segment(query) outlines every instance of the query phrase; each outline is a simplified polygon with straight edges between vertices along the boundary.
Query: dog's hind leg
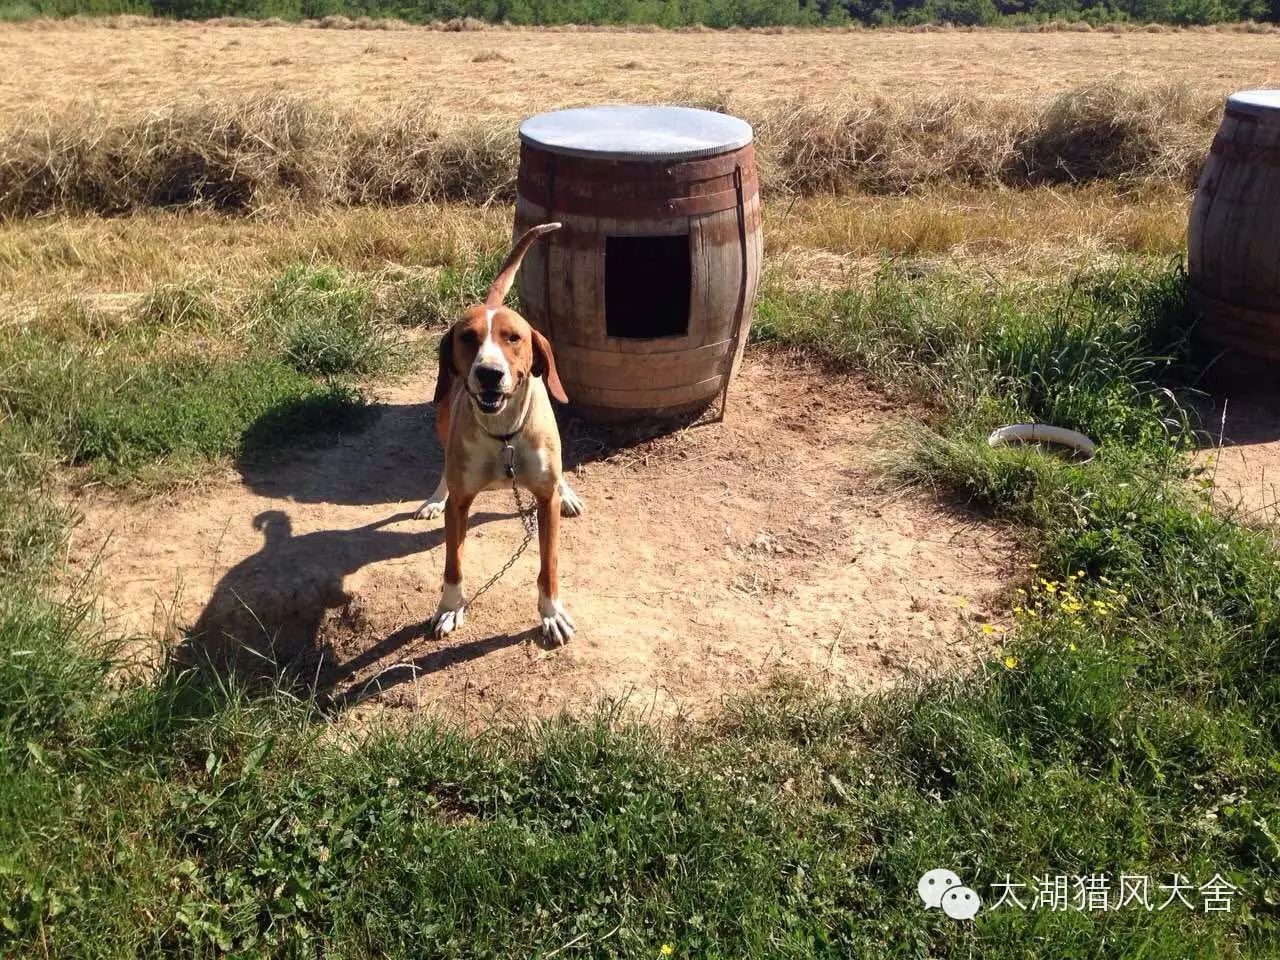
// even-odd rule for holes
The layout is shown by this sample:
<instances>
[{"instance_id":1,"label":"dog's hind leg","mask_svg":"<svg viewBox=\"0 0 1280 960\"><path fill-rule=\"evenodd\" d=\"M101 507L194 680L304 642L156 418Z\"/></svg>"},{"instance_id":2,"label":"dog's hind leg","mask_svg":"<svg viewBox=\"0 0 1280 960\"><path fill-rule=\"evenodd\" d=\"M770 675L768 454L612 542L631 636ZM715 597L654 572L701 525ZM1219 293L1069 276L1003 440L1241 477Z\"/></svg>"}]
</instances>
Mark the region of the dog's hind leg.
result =
<instances>
[{"instance_id":1,"label":"dog's hind leg","mask_svg":"<svg viewBox=\"0 0 1280 960\"><path fill-rule=\"evenodd\" d=\"M446 506L448 491L443 468L441 476L436 488L426 501L419 507L414 516L418 519L433 519L442 515Z\"/></svg>"},{"instance_id":2,"label":"dog's hind leg","mask_svg":"<svg viewBox=\"0 0 1280 960\"><path fill-rule=\"evenodd\" d=\"M440 479L434 491L415 513L415 519L435 519L443 514L448 495L445 466L442 462ZM451 401L436 401L436 431L442 450L447 450L451 407Z\"/></svg>"},{"instance_id":3,"label":"dog's hind leg","mask_svg":"<svg viewBox=\"0 0 1280 960\"><path fill-rule=\"evenodd\" d=\"M584 509L582 501L562 476L557 487L560 497L560 515L564 517L577 517L581 515Z\"/></svg>"}]
</instances>

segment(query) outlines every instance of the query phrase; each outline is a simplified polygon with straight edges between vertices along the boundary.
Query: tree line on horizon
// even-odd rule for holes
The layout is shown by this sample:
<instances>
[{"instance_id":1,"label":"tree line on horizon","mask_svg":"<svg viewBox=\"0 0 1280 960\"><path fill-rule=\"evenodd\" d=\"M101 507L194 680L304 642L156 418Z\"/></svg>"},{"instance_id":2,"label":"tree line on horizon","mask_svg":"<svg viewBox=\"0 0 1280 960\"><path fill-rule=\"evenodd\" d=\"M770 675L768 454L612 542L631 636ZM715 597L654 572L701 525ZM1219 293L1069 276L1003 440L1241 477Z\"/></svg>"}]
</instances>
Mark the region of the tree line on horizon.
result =
<instances>
[{"instance_id":1,"label":"tree line on horizon","mask_svg":"<svg viewBox=\"0 0 1280 960\"><path fill-rule=\"evenodd\" d=\"M734 27L949 24L967 26L1067 21L1096 25L1119 22L1203 25L1228 22L1280 20L1280 0L8 0L0 0L0 20L37 16L132 13L179 19L202 19L231 16L252 18L319 19L329 16L393 18L417 24L471 18L485 22L524 25L654 25L670 28L700 25L712 28Z\"/></svg>"}]
</instances>

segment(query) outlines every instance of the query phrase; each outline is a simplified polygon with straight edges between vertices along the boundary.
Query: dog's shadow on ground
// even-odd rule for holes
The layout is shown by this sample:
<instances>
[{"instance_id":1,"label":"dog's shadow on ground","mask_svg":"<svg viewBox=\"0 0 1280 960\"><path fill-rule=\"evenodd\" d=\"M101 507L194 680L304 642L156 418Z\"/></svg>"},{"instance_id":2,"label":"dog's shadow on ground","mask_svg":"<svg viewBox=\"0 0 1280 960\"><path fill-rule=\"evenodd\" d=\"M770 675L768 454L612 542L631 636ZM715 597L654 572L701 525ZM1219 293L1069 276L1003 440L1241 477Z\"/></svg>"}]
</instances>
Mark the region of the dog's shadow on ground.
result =
<instances>
[{"instance_id":1,"label":"dog's shadow on ground","mask_svg":"<svg viewBox=\"0 0 1280 960\"><path fill-rule=\"evenodd\" d=\"M427 621L401 628L346 661L323 640L326 617L349 615L352 598L343 587L345 579L369 564L410 556L442 546L445 532L438 520L426 529L389 529L414 518L412 510L434 490L444 457L435 434L435 404L375 404L361 420L359 431L332 432L325 443L291 451L273 451L249 441L236 464L245 485L260 496L310 503L381 506L399 502L410 508L356 528L294 533L291 517L283 510L266 510L251 521L263 538L260 549L236 563L221 579L174 655L176 665L202 665L235 672L250 682L285 673L307 686L327 709L340 710L423 675L524 642L542 642L539 630L497 635L440 648L410 661L396 663L367 680L355 677L428 634ZM566 471L693 424L696 419L618 426L593 425L558 411ZM470 527L515 516L509 512L472 513ZM268 433L287 411L273 410L263 416ZM245 434L251 440L260 427L255 423Z\"/></svg>"},{"instance_id":2,"label":"dog's shadow on ground","mask_svg":"<svg viewBox=\"0 0 1280 960\"><path fill-rule=\"evenodd\" d=\"M264 538L259 550L236 563L219 581L199 617L187 630L172 656L174 666L208 668L237 675L250 690L265 678L285 676L308 684L322 701L346 703L352 691L333 694L338 685L427 631L426 622L407 627L346 662L323 640L322 627L332 612L347 616L352 597L344 590L344 579L368 564L405 557L435 548L445 541L442 527L416 532L386 529L413 516L401 512L361 527L296 534L288 513L270 509L251 521ZM491 639L428 657L415 668L418 675L501 648L504 638ZM507 518L507 513L481 512L472 516L473 526Z\"/></svg>"}]
</instances>

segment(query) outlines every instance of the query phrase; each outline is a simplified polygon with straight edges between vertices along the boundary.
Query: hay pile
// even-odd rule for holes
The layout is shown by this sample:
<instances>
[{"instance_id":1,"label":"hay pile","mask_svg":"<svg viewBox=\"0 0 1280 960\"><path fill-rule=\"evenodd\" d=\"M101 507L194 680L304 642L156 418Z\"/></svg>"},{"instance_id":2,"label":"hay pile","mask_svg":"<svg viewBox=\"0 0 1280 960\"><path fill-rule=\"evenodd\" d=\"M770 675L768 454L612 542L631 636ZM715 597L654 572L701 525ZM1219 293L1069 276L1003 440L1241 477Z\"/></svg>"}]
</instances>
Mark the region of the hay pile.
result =
<instances>
[{"instance_id":1,"label":"hay pile","mask_svg":"<svg viewBox=\"0 0 1280 960\"><path fill-rule=\"evenodd\" d=\"M1069 91L1047 102L954 96L900 101L875 100L838 106L799 103L756 121L768 181L773 188L804 194L858 191L885 193L944 183L1022 186L1047 183L1113 180L1125 185L1151 181L1192 184L1205 157L1220 115L1220 100L1176 86L1146 88L1108 81Z\"/></svg>"},{"instance_id":2,"label":"hay pile","mask_svg":"<svg viewBox=\"0 0 1280 960\"><path fill-rule=\"evenodd\" d=\"M411 109L373 119L290 98L268 97L234 103L194 102L126 119L88 110L27 115L0 132L0 217L18 217L71 211L116 215L144 208L200 206L235 212L258 212L283 204L395 205L441 200L483 203L512 197L517 154L514 124L507 121L456 122ZM899 101L867 100L818 105L798 103L757 116L726 101L710 105L742 114L756 126L763 188L771 193L899 192L948 182L984 185L1111 180L1126 186L1150 180L1191 184L1207 151L1218 117L1219 101L1178 87L1144 88L1108 80L1041 102L960 95Z\"/></svg>"}]
</instances>

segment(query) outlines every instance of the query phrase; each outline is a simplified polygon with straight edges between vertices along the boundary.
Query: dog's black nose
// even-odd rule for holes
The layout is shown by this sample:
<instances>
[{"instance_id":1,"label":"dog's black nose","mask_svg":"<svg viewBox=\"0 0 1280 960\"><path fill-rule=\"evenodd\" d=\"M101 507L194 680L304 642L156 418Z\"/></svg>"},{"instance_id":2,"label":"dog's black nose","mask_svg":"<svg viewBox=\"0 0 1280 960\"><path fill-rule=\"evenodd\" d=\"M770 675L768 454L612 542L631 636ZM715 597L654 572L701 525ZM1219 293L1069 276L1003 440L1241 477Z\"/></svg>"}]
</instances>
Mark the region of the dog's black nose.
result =
<instances>
[{"instance_id":1,"label":"dog's black nose","mask_svg":"<svg viewBox=\"0 0 1280 960\"><path fill-rule=\"evenodd\" d=\"M489 390L498 390L504 375L504 371L501 368L487 365L480 365L475 368L475 376L482 389Z\"/></svg>"}]
</instances>

